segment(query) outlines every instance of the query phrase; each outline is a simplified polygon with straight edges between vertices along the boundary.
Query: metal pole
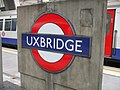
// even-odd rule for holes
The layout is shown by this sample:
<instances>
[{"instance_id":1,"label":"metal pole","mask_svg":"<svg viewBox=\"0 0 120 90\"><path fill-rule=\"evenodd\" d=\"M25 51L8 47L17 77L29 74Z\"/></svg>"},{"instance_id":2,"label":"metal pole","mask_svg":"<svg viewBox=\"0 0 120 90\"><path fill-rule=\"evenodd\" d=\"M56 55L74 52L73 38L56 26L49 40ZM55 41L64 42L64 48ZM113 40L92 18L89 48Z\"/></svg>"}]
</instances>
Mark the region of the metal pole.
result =
<instances>
[{"instance_id":1,"label":"metal pole","mask_svg":"<svg viewBox=\"0 0 120 90\"><path fill-rule=\"evenodd\" d=\"M3 73L2 60L2 48L1 39L1 35L0 38L0 88L4 87L3 86Z\"/></svg>"}]
</instances>

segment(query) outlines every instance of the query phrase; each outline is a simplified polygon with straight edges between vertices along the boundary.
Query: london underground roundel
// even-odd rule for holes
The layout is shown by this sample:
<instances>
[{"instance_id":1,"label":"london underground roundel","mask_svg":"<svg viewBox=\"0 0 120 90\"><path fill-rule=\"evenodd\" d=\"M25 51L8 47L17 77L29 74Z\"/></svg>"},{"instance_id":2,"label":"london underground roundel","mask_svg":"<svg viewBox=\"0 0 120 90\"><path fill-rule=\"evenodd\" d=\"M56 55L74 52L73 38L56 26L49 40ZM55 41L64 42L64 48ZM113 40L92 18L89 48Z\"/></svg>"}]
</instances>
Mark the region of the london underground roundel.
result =
<instances>
[{"instance_id":1,"label":"london underground roundel","mask_svg":"<svg viewBox=\"0 0 120 90\"><path fill-rule=\"evenodd\" d=\"M55 13L46 13L44 14L43 14L37 19L32 27L31 32L33 34L40 34L57 35L55 36L59 35L74 36L74 31L71 24L70 23L66 18L59 14ZM69 54L65 54L53 52L46 51L33 49L31 51L33 56L35 60L41 68L45 70L46 71L54 73L57 73L62 71L69 67L73 60L74 56L74 55ZM47 38L49 47L53 47L50 45L51 39L48 39ZM55 43L56 42L52 43L55 44Z\"/></svg>"}]
</instances>

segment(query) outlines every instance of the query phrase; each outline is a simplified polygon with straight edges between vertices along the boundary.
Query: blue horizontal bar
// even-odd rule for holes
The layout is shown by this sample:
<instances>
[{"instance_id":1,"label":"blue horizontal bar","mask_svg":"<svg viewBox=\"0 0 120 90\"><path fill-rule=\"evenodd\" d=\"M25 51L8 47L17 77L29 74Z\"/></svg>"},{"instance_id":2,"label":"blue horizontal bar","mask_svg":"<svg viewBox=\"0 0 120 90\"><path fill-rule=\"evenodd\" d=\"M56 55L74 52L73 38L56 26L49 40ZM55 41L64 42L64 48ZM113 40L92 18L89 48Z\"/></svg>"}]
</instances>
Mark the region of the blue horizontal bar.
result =
<instances>
[{"instance_id":1,"label":"blue horizontal bar","mask_svg":"<svg viewBox=\"0 0 120 90\"><path fill-rule=\"evenodd\" d=\"M17 45L17 39L9 38L2 38L2 43L6 44Z\"/></svg>"},{"instance_id":2,"label":"blue horizontal bar","mask_svg":"<svg viewBox=\"0 0 120 90\"><path fill-rule=\"evenodd\" d=\"M39 34L22 34L22 47L27 48L35 49L39 50L43 50L53 52L68 54L77 55L81 56L90 57L91 47L91 39L90 37L76 36L71 36L59 35L55 35Z\"/></svg>"}]
</instances>

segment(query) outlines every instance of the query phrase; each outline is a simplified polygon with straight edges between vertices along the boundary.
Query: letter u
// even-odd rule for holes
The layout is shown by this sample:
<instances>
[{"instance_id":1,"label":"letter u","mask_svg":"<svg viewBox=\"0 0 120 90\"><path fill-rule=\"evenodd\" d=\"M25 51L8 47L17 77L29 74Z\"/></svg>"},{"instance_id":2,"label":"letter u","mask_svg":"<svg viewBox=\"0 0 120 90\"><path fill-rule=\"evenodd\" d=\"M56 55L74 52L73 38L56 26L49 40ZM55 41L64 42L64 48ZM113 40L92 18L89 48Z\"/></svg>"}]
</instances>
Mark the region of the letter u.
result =
<instances>
[{"instance_id":1,"label":"letter u","mask_svg":"<svg viewBox=\"0 0 120 90\"><path fill-rule=\"evenodd\" d=\"M28 35L26 39L27 39L26 42L27 40L27 45L31 46L33 43L33 37L32 37L29 39Z\"/></svg>"}]
</instances>

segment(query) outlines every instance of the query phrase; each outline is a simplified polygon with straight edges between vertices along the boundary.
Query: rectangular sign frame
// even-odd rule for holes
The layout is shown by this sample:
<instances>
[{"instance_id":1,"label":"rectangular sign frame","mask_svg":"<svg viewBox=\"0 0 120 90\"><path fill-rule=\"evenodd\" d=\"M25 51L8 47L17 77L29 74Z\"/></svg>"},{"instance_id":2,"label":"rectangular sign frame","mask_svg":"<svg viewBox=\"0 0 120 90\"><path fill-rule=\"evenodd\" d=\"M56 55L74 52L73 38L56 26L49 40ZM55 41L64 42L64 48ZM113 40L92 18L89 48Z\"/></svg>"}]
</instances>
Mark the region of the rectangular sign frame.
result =
<instances>
[{"instance_id":1,"label":"rectangular sign frame","mask_svg":"<svg viewBox=\"0 0 120 90\"><path fill-rule=\"evenodd\" d=\"M25 48L34 49L46 51L60 53L64 54L68 54L80 56L90 58L91 56L91 51L92 43L91 45L92 39L91 37L83 36L74 36L60 35L44 34L35 34L23 33L21 38L22 42L22 48ZM67 51L67 49L65 49L65 46L62 50L58 50L54 48L54 49L47 48L43 47L38 47L39 45L37 44L41 42L40 41L41 38L44 38L46 41L51 39L52 40L54 41L54 39L58 41L58 38L60 43L60 40L62 44L62 39L64 43L69 40L69 44L69 48L70 46L73 47L74 47L74 48L74 50L72 51ZM76 50L76 52L79 47L80 51L79 49L78 52L80 53L75 52L75 41L76 43L77 41L77 46L78 46ZM34 43L31 44L33 45L29 45L27 43L27 39L29 43L30 44L30 41L28 39L30 39L31 38ZM36 44L34 46L33 44L35 43L35 39L36 40ZM74 45L74 46L73 45L73 44L70 44L71 43L73 43L74 40ZM83 42L80 44L80 42L81 41ZM82 45L81 46L81 49L80 49L80 45ZM80 50L81 50L83 51L81 53ZM84 49L85 49L84 52L83 49ZM61 43L60 45L62 45ZM37 42L38 40L38 43ZM88 45L85 45L86 44ZM49 46L50 48L50 45Z\"/></svg>"}]
</instances>

